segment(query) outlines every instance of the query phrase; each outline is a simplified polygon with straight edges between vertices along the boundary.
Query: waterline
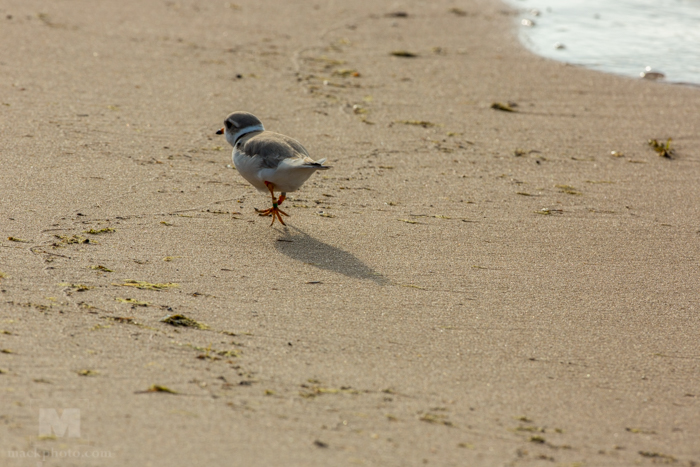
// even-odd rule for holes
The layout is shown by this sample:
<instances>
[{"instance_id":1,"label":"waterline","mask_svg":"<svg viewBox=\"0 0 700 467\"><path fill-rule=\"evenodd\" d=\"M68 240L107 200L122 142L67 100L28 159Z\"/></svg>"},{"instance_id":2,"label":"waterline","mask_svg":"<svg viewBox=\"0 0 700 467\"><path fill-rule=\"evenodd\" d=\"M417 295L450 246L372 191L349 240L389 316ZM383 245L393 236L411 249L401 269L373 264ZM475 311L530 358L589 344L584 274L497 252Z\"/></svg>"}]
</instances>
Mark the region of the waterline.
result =
<instances>
[{"instance_id":1,"label":"waterline","mask_svg":"<svg viewBox=\"0 0 700 467\"><path fill-rule=\"evenodd\" d=\"M520 11L519 22L521 42L533 52L551 59L583 66L601 71L639 78L640 74L647 73L647 78L660 78L648 72L657 72L663 75L666 82L700 84L700 0L505 0Z\"/></svg>"}]
</instances>

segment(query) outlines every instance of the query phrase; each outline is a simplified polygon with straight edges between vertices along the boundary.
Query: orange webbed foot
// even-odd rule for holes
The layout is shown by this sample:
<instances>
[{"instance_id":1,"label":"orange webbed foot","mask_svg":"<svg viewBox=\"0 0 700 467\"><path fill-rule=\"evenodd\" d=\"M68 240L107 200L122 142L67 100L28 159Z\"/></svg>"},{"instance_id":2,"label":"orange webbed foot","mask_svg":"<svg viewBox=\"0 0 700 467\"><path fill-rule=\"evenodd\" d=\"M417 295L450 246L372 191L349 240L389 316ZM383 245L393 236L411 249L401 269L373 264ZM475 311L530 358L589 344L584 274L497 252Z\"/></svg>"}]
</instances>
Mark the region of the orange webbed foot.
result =
<instances>
[{"instance_id":1,"label":"orange webbed foot","mask_svg":"<svg viewBox=\"0 0 700 467\"><path fill-rule=\"evenodd\" d=\"M272 216L272 221L270 225L271 227L274 223L276 219L283 225L287 226L286 225L282 218L282 215L289 217L287 213L279 209L278 207L286 198L286 193L282 193L278 199L275 199L274 192L274 185L266 180L265 184L270 192L272 199L273 207L265 210L259 210L255 208L256 212L258 212L260 216Z\"/></svg>"},{"instance_id":2,"label":"orange webbed foot","mask_svg":"<svg viewBox=\"0 0 700 467\"><path fill-rule=\"evenodd\" d=\"M271 227L274 223L278 219L281 224L286 226L286 223L282 220L282 215L289 217L287 213L278 208L277 203L274 203L272 208L264 209L266 210L261 210L255 209L260 216L272 216L272 221L270 225Z\"/></svg>"}]
</instances>

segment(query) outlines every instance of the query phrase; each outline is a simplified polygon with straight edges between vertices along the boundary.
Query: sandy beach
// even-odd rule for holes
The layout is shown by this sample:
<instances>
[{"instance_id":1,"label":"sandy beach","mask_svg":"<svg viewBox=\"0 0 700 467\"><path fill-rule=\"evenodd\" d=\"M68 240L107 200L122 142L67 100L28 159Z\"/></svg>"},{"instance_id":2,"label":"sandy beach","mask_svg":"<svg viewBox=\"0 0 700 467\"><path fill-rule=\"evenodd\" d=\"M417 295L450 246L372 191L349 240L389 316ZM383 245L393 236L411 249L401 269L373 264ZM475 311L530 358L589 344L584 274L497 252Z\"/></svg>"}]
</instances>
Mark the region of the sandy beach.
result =
<instances>
[{"instance_id":1,"label":"sandy beach","mask_svg":"<svg viewBox=\"0 0 700 467\"><path fill-rule=\"evenodd\" d=\"M537 57L517 42L516 12L495 0L234 2L181 0L144 2L6 0L0 4L0 416L0 464L7 466L190 466L195 465L556 466L696 465L700 460L700 111L700 89L603 74ZM334 168L315 175L286 201L287 229L255 214L254 208L268 208L269 198L246 183L232 166L230 145L215 133L233 110L252 111L270 130L292 136ZM672 138L672 157L657 155L647 141Z\"/></svg>"}]
</instances>

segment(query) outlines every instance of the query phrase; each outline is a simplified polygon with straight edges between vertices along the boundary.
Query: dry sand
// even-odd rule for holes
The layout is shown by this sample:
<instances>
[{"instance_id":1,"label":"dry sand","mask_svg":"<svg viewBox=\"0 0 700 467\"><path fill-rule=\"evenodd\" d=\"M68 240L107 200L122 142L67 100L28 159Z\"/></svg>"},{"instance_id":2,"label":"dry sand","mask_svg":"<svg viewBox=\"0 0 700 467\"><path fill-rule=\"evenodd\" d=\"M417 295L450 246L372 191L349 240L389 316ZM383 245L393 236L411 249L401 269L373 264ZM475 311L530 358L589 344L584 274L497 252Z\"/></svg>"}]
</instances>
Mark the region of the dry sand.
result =
<instances>
[{"instance_id":1,"label":"dry sand","mask_svg":"<svg viewBox=\"0 0 700 467\"><path fill-rule=\"evenodd\" d=\"M65 1L7 0L0 5L0 239L0 395L0 463L4 466L382 465L693 465L700 460L700 305L700 89L625 79L548 61L530 54L517 42L514 12L495 1L235 1ZM233 109L254 112L269 129L298 138L315 158L327 157L333 170L317 174L285 204L291 216L286 229L254 214L253 207L267 208L268 198L248 186L230 166L230 147L215 132ZM661 158L647 146L647 139L673 137L674 159ZM159 320L177 313L207 325L208 330L172 326ZM160 290L138 289L130 281L178 285ZM516 114L492 109L492 102L517 102ZM414 59L391 56L397 49L416 53ZM178 393L148 392L156 384ZM63 418L40 422L41 412ZM16 458L46 452L46 459Z\"/></svg>"}]
</instances>

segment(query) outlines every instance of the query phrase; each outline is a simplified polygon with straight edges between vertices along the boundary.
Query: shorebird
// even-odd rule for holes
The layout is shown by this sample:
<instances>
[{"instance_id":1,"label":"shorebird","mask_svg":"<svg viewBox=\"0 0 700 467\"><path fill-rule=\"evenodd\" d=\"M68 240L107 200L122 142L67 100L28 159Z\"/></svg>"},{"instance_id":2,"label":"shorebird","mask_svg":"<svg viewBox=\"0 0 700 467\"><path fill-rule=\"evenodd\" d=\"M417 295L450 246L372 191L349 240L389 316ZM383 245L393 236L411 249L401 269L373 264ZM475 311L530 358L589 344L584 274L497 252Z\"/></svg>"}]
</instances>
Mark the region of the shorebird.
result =
<instances>
[{"instance_id":1,"label":"shorebird","mask_svg":"<svg viewBox=\"0 0 700 467\"><path fill-rule=\"evenodd\" d=\"M287 193L298 190L309 177L317 170L326 170L331 167L323 165L326 159L314 161L303 146L297 141L287 136L265 130L261 121L251 113L239 111L230 114L225 120L223 128L215 134L224 134L227 140L233 147L233 161L236 168L243 178L261 192L269 191L272 198L272 207L264 210L256 210L260 216L272 216L271 227L277 219L282 225L286 225L281 216L290 216L279 208L285 199ZM281 192L279 198L275 198L275 191Z\"/></svg>"}]
</instances>

